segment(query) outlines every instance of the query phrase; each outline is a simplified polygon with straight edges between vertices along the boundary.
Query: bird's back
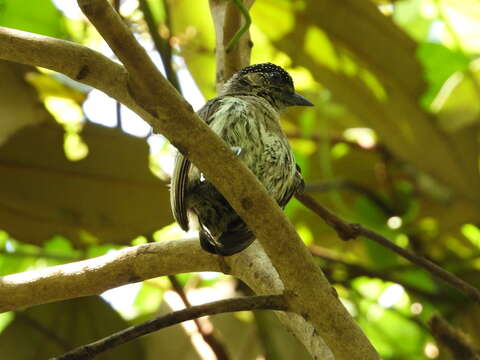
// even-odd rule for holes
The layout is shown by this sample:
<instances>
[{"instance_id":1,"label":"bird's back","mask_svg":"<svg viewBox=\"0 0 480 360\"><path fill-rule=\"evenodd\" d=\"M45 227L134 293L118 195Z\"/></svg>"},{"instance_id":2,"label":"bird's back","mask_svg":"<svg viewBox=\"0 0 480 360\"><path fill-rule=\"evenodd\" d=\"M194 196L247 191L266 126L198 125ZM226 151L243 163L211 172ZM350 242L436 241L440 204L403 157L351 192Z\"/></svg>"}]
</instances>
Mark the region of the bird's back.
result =
<instances>
[{"instance_id":1,"label":"bird's back","mask_svg":"<svg viewBox=\"0 0 480 360\"><path fill-rule=\"evenodd\" d=\"M210 126L231 148L239 150L239 157L257 177L276 200L280 201L284 196L296 175L295 160L287 139L279 123L279 112L261 97L243 95L242 96L231 96L222 98L217 110L208 120Z\"/></svg>"},{"instance_id":2,"label":"bird's back","mask_svg":"<svg viewBox=\"0 0 480 360\"><path fill-rule=\"evenodd\" d=\"M298 176L293 155L285 135L279 125L279 112L265 100L246 95L237 95L215 99L208 104L215 110L209 112L209 116L206 120L212 130L222 138L257 177L267 190L281 206L285 205L298 184ZM211 252L219 252L223 255L230 255L246 248L254 239L254 235L248 229L245 224L215 187L206 180L193 165L190 171L188 188L187 207L197 215L200 226L200 238L203 248Z\"/></svg>"}]
</instances>

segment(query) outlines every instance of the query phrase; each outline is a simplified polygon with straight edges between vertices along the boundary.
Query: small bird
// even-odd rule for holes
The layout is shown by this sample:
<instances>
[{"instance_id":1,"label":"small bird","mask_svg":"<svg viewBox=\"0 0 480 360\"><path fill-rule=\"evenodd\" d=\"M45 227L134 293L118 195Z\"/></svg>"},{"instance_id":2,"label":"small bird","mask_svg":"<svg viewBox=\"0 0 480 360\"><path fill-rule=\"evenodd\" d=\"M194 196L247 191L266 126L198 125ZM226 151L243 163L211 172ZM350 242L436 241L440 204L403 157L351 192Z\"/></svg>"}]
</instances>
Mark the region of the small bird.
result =
<instances>
[{"instance_id":1,"label":"small bird","mask_svg":"<svg viewBox=\"0 0 480 360\"><path fill-rule=\"evenodd\" d=\"M198 115L229 145L231 149L250 169L282 208L286 205L293 195L303 187L303 180L286 136L279 124L281 111L290 106L314 106L311 102L295 92L292 78L283 68L271 63L263 63L245 67L234 75L225 84L221 95L207 102L205 106L198 111ZM184 231L189 231L189 218L197 221L199 229L199 237L202 248L208 252L224 256L230 256L247 248L255 239L254 235L221 194L186 157L178 152L171 182L171 206L174 217Z\"/></svg>"}]
</instances>

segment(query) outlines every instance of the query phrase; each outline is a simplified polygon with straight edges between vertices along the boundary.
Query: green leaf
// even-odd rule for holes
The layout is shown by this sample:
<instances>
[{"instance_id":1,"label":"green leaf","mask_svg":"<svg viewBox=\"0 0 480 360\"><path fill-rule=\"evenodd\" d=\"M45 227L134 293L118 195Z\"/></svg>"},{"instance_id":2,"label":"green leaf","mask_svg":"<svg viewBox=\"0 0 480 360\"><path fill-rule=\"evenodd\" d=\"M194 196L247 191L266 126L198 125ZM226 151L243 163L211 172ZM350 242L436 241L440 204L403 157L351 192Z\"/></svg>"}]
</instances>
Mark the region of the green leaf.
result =
<instances>
[{"instance_id":1,"label":"green leaf","mask_svg":"<svg viewBox=\"0 0 480 360\"><path fill-rule=\"evenodd\" d=\"M115 250L119 249L119 245L109 244L104 244L102 245L96 245L88 247L86 257L89 258L96 257L104 255L109 251L111 250Z\"/></svg>"},{"instance_id":2,"label":"green leaf","mask_svg":"<svg viewBox=\"0 0 480 360\"><path fill-rule=\"evenodd\" d=\"M0 257L0 276L25 271L32 267L36 263L36 259L32 257L18 257L7 254L2 254Z\"/></svg>"},{"instance_id":3,"label":"green leaf","mask_svg":"<svg viewBox=\"0 0 480 360\"><path fill-rule=\"evenodd\" d=\"M382 357L386 359L406 359L419 360L424 359L422 352L424 344L427 339L427 333L411 320L397 312L392 310L382 308L375 304L371 304L367 316L359 319L359 325L371 341L373 345L379 352ZM397 340L402 338L402 342Z\"/></svg>"},{"instance_id":4,"label":"green leaf","mask_svg":"<svg viewBox=\"0 0 480 360\"><path fill-rule=\"evenodd\" d=\"M425 77L428 82L428 89L422 98L422 104L426 107L428 107L449 77L457 71L465 71L468 67L470 59L461 52L452 50L441 44L436 43L426 42L419 45L417 52L417 56L424 67L425 73Z\"/></svg>"},{"instance_id":5,"label":"green leaf","mask_svg":"<svg viewBox=\"0 0 480 360\"><path fill-rule=\"evenodd\" d=\"M14 312L10 312L12 311L8 312L2 313L0 315L0 334L14 319Z\"/></svg>"},{"instance_id":6,"label":"green leaf","mask_svg":"<svg viewBox=\"0 0 480 360\"><path fill-rule=\"evenodd\" d=\"M60 38L67 36L63 26L61 13L53 4L51 0L36 0L33 2L30 0L0 0L0 25L3 26Z\"/></svg>"},{"instance_id":7,"label":"green leaf","mask_svg":"<svg viewBox=\"0 0 480 360\"><path fill-rule=\"evenodd\" d=\"M423 270L419 269L415 269L411 270L404 271L398 275L399 280L406 283L410 284L416 288L418 288L427 292L434 293L438 287L436 283L431 279L430 275Z\"/></svg>"},{"instance_id":8,"label":"green leaf","mask_svg":"<svg viewBox=\"0 0 480 360\"><path fill-rule=\"evenodd\" d=\"M444 84L442 89L432 104L433 111L437 112L438 121L442 129L448 132L454 132L479 123L480 104L478 103L479 91L478 85L480 81L480 61L473 61L470 66L469 72L464 73L458 72L452 75Z\"/></svg>"},{"instance_id":9,"label":"green leaf","mask_svg":"<svg viewBox=\"0 0 480 360\"><path fill-rule=\"evenodd\" d=\"M76 256L79 254L73 249L72 245L69 240L63 237L59 236L54 236L54 237L47 241L45 243L43 247L46 251L51 251L49 252L65 255L69 255Z\"/></svg>"},{"instance_id":10,"label":"green leaf","mask_svg":"<svg viewBox=\"0 0 480 360\"><path fill-rule=\"evenodd\" d=\"M426 40L430 31L432 24L436 18L432 17L426 17L422 12L422 5L426 5L424 0L408 0L406 1L402 1L395 4L395 9L393 16L394 21L404 29L407 33L420 42Z\"/></svg>"},{"instance_id":11,"label":"green leaf","mask_svg":"<svg viewBox=\"0 0 480 360\"><path fill-rule=\"evenodd\" d=\"M139 291L138 292L133 305L137 311L138 315L150 314L155 312L158 310L163 299L163 291L157 287L147 283L143 283Z\"/></svg>"}]
</instances>

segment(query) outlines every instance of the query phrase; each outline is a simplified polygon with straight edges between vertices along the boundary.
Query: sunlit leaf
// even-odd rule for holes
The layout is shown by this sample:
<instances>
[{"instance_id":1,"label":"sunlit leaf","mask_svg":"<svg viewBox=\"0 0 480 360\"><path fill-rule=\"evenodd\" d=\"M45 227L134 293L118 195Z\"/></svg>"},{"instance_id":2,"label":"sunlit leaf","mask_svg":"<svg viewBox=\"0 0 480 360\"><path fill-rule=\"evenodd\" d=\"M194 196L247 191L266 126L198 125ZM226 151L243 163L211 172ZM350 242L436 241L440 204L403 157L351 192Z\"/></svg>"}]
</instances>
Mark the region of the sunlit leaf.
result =
<instances>
[{"instance_id":1,"label":"sunlit leaf","mask_svg":"<svg viewBox=\"0 0 480 360\"><path fill-rule=\"evenodd\" d=\"M432 23L434 22L436 13L433 1L427 0L405 0L407 1L402 1L395 4L395 9L393 17L394 21L398 24L409 34L417 40L422 41L426 40L431 30Z\"/></svg>"},{"instance_id":2,"label":"sunlit leaf","mask_svg":"<svg viewBox=\"0 0 480 360\"><path fill-rule=\"evenodd\" d=\"M34 6L30 0L0 0L0 25L13 28L56 37L65 37L65 32L62 23L62 15L53 4L51 0L36 0Z\"/></svg>"},{"instance_id":3,"label":"sunlit leaf","mask_svg":"<svg viewBox=\"0 0 480 360\"><path fill-rule=\"evenodd\" d=\"M443 85L451 75L458 71L464 71L468 69L469 59L462 53L457 51L453 51L446 47L440 44L427 42L420 45L417 54L425 69L425 76L429 83L429 87L428 90L422 99L422 103L426 106L430 105L434 98L440 90Z\"/></svg>"},{"instance_id":4,"label":"sunlit leaf","mask_svg":"<svg viewBox=\"0 0 480 360\"><path fill-rule=\"evenodd\" d=\"M480 106L477 100L480 95L480 89L477 87L480 80L480 62L473 62L470 67L469 72L458 72L449 77L443 84L443 86L432 105L433 109L437 114L439 123L444 130L451 132L457 131L461 129L478 123L478 116L480 113Z\"/></svg>"},{"instance_id":5,"label":"sunlit leaf","mask_svg":"<svg viewBox=\"0 0 480 360\"><path fill-rule=\"evenodd\" d=\"M163 298L163 291L159 288L148 283L143 283L136 297L134 302L134 306L137 311L139 315L142 314L149 314L153 313L158 310Z\"/></svg>"}]
</instances>

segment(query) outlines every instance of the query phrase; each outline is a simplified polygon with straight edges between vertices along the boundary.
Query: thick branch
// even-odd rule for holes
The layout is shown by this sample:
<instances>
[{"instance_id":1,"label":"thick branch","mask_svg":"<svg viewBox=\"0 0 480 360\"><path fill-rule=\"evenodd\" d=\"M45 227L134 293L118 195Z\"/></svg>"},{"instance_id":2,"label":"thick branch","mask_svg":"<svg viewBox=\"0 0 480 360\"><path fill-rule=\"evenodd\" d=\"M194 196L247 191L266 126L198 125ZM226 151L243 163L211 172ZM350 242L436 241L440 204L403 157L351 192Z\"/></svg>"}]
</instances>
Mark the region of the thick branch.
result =
<instances>
[{"instance_id":1,"label":"thick branch","mask_svg":"<svg viewBox=\"0 0 480 360\"><path fill-rule=\"evenodd\" d=\"M279 294L286 292L285 286L270 259L258 242L254 242L251 246L236 256L225 258L231 269L231 273L243 281L257 294L265 295L274 293ZM322 337L315 328L310 318L308 312L298 314L291 312L278 312L276 315L284 325L288 327L293 333L304 345L309 353L315 358L325 360L331 360L335 359L334 355L326 345ZM292 267L296 266L294 260L292 260ZM315 297L310 300L315 301Z\"/></svg>"},{"instance_id":2,"label":"thick branch","mask_svg":"<svg viewBox=\"0 0 480 360\"><path fill-rule=\"evenodd\" d=\"M37 270L0 277L0 311L8 311L45 303L91 295L99 294L106 290L130 283L170 274L197 271L218 271L226 265L219 257L210 255L202 250L197 239L193 240L180 240L146 244L124 249L114 253L88 260ZM230 273L244 281L258 294L281 294L284 290L284 285L260 244L256 242L240 254L225 259L231 269ZM290 312L277 314L284 324L289 327L310 353L322 360L329 360L334 358L310 322L301 316ZM5 299L11 299L8 303Z\"/></svg>"},{"instance_id":3,"label":"thick branch","mask_svg":"<svg viewBox=\"0 0 480 360\"><path fill-rule=\"evenodd\" d=\"M217 301L201 305L195 306L168 314L118 332L95 342L77 348L61 356L54 358L56 360L82 360L93 359L96 355L142 336L167 327L186 321L209 315L213 315L221 313L252 310L287 310L287 306L283 297L279 295L272 295L270 296L256 296L230 299Z\"/></svg>"},{"instance_id":4,"label":"thick branch","mask_svg":"<svg viewBox=\"0 0 480 360\"><path fill-rule=\"evenodd\" d=\"M84 46L72 42L3 27L0 26L0 59L49 69L63 74L75 80L100 90L134 111L146 121L151 122L153 117L140 106L130 95L128 85L128 75L124 67L99 53Z\"/></svg>"},{"instance_id":5,"label":"thick branch","mask_svg":"<svg viewBox=\"0 0 480 360\"><path fill-rule=\"evenodd\" d=\"M145 244L128 248L93 259L5 276L0 278L0 312L14 310L18 308L78 297L99 294L106 290L126 284L164 275L188 272L205 271L221 271L215 256L210 255L200 249L197 240L176 240Z\"/></svg>"},{"instance_id":6,"label":"thick branch","mask_svg":"<svg viewBox=\"0 0 480 360\"><path fill-rule=\"evenodd\" d=\"M458 290L476 302L480 304L480 291L471 285L427 259L397 245L381 235L359 224L352 224L347 222L340 218L318 203L310 196L305 194L297 194L295 197L307 207L318 215L329 225L335 230L341 239L348 240L363 236L368 238L389 249L427 271L439 279L442 280L454 288Z\"/></svg>"}]
</instances>

